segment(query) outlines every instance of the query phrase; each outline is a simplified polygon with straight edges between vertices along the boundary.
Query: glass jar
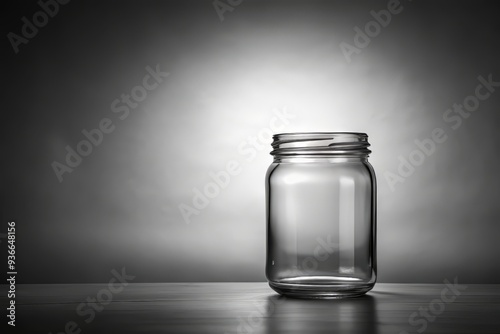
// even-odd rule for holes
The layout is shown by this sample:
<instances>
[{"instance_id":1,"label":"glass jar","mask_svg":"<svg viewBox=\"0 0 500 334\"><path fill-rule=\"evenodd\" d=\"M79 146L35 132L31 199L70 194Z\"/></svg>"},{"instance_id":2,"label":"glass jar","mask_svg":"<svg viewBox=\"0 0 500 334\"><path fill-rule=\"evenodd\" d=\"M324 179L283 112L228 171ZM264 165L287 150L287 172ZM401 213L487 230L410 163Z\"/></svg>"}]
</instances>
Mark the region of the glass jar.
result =
<instances>
[{"instance_id":1,"label":"glass jar","mask_svg":"<svg viewBox=\"0 0 500 334\"><path fill-rule=\"evenodd\" d=\"M272 144L274 160L267 172L266 181L267 254L266 263L266 276L272 289L281 294L302 298L334 298L359 296L372 289L376 280L376 182L374 170L368 161L369 149L368 136L363 133L333 132L315 132L311 133L287 133L274 135Z\"/></svg>"}]
</instances>

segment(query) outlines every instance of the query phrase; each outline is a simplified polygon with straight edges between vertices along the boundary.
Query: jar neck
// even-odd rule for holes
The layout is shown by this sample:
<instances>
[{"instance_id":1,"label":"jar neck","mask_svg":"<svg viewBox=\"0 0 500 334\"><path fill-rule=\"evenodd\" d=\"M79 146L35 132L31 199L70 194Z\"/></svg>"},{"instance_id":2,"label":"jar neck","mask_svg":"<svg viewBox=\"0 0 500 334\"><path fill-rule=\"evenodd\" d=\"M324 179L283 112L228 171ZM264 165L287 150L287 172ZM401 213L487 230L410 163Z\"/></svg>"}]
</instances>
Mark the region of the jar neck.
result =
<instances>
[{"instance_id":1,"label":"jar neck","mask_svg":"<svg viewBox=\"0 0 500 334\"><path fill-rule=\"evenodd\" d=\"M310 133L287 133L274 135L272 144L273 150L270 154L274 156L275 162L316 162L329 160L331 162L344 162L366 160L371 152L368 148L370 145L368 141L368 136L364 133L342 132L314 132Z\"/></svg>"},{"instance_id":2,"label":"jar neck","mask_svg":"<svg viewBox=\"0 0 500 334\"><path fill-rule=\"evenodd\" d=\"M327 156L299 156L295 157L285 156L274 156L273 163L368 163L368 156L357 157L353 156L333 156L335 157Z\"/></svg>"}]
</instances>

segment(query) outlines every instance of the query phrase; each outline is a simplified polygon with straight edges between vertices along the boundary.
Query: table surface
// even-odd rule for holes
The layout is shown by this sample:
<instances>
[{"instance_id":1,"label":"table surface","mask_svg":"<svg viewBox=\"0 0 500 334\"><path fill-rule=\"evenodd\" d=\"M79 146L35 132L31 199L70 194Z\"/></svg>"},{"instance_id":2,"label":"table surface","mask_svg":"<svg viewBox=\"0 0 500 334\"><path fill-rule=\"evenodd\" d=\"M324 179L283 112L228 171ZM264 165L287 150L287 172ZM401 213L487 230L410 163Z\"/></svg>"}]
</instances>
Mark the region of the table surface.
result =
<instances>
[{"instance_id":1,"label":"table surface","mask_svg":"<svg viewBox=\"0 0 500 334\"><path fill-rule=\"evenodd\" d=\"M107 284L16 285L16 333L107 333L177 333L218 333L222 334L243 333L385 333L405 334L410 333L500 333L500 285L454 285L452 278L450 284L378 284L365 296L348 299L326 300L298 300L279 296L264 283L186 283L130 284L121 291L115 285L113 293ZM3 313L8 302L6 285L2 285L0 299ZM2 321L7 322L4 314Z\"/></svg>"}]
</instances>

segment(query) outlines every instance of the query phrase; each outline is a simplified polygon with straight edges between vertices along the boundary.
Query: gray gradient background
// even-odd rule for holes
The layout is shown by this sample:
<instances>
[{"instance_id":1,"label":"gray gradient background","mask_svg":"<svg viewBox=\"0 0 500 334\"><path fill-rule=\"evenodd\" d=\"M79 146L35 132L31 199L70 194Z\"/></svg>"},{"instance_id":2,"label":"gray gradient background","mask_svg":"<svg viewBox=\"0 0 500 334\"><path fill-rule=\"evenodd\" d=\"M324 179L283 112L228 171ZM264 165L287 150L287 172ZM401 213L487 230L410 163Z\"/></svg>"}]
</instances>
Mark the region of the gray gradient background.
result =
<instances>
[{"instance_id":1,"label":"gray gradient background","mask_svg":"<svg viewBox=\"0 0 500 334\"><path fill-rule=\"evenodd\" d=\"M238 146L270 125L274 110L284 108L294 115L285 131L361 131L369 134L373 152L370 159L379 177L378 254L379 282L439 282L456 277L463 283L500 283L500 225L498 152L500 117L500 88L454 131L442 120L445 110L474 92L479 74L500 81L500 22L494 2L402 1L403 11L348 64L339 46L341 42L353 43L354 29L373 19L368 12L387 8L387 2L245 1L220 21L211 1L106 1L74 1L64 6L16 56L6 37L2 43L3 89L2 110L2 234L9 219L17 221L18 279L21 283L80 282L108 282L111 269L124 267L140 282L197 281L264 281L265 234L264 176L271 159L267 143L250 162L238 152ZM107 116L117 128L60 184L51 167L52 161L64 161L66 144L74 147L84 138L80 131L93 128ZM392 193L383 172L397 170L399 154L406 157L416 148L413 140L427 138L436 126L445 129L449 139ZM208 173L223 170L228 160L239 160L243 171L187 225L177 206L191 203L193 191L211 181ZM157 65L170 76L123 122L110 109L111 102L141 83L147 66ZM2 21L4 32L20 33L22 16L31 17L39 8L35 1L19 2L5 4ZM6 254L2 238L1 253Z\"/></svg>"}]
</instances>

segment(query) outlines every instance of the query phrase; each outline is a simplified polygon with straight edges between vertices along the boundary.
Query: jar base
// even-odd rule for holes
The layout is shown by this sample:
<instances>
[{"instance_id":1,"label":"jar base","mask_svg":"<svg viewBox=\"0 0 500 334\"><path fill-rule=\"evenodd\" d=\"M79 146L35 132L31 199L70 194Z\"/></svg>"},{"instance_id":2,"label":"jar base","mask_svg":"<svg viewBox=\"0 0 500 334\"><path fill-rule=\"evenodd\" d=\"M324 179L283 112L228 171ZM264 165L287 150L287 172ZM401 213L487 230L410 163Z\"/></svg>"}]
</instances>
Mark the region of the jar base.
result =
<instances>
[{"instance_id":1,"label":"jar base","mask_svg":"<svg viewBox=\"0 0 500 334\"><path fill-rule=\"evenodd\" d=\"M275 291L280 294L288 297L306 299L332 299L349 298L361 296L365 294L372 289L375 283L373 282L360 284L360 283L351 284L344 282L336 283L332 282L328 284L306 284L298 282L290 283L273 282L269 281L269 286Z\"/></svg>"}]
</instances>

